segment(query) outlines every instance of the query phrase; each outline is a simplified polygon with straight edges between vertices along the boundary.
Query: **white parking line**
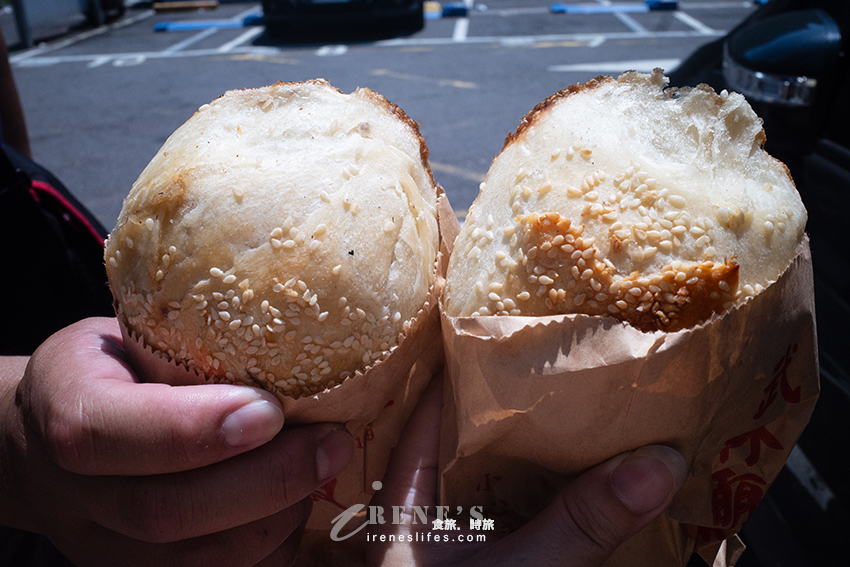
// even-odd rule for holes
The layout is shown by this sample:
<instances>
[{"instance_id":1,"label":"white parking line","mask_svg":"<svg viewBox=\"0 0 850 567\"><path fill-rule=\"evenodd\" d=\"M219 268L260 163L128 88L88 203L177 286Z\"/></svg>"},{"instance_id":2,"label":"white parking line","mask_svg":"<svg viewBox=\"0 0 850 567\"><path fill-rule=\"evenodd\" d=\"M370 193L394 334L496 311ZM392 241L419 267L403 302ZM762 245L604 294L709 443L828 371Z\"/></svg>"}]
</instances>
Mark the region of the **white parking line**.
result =
<instances>
[{"instance_id":1,"label":"white parking line","mask_svg":"<svg viewBox=\"0 0 850 567\"><path fill-rule=\"evenodd\" d=\"M84 40L107 32L125 27L155 15L155 11L151 9L142 12L134 16L126 18L109 25L96 28L73 36L53 44L45 45L42 44L11 56L9 59L12 64L46 53L64 48Z\"/></svg>"},{"instance_id":2,"label":"white parking line","mask_svg":"<svg viewBox=\"0 0 850 567\"><path fill-rule=\"evenodd\" d=\"M462 42L466 40L468 36L469 18L459 18L455 23L453 31L452 40L456 42Z\"/></svg>"},{"instance_id":3,"label":"white parking line","mask_svg":"<svg viewBox=\"0 0 850 567\"><path fill-rule=\"evenodd\" d=\"M212 35L218 31L218 28L211 27L203 30L178 43L171 46L162 51L168 53L171 52L177 52L206 38Z\"/></svg>"},{"instance_id":4,"label":"white parking line","mask_svg":"<svg viewBox=\"0 0 850 567\"><path fill-rule=\"evenodd\" d=\"M463 42L468 38L469 21L469 17L464 17L457 19L453 31L452 40L458 42ZM464 4L466 7L468 12L472 10L474 5L474 0L464 0Z\"/></svg>"},{"instance_id":5,"label":"white parking line","mask_svg":"<svg viewBox=\"0 0 850 567\"><path fill-rule=\"evenodd\" d=\"M554 65L548 67L549 72L583 72L587 71L594 72L619 73L629 70L633 70L641 72L649 72L657 67L669 72L681 63L681 59L671 58L669 59L656 59L604 62L574 64Z\"/></svg>"},{"instance_id":6,"label":"white parking line","mask_svg":"<svg viewBox=\"0 0 850 567\"><path fill-rule=\"evenodd\" d=\"M265 31L265 27L257 26L247 30L234 39L217 48L217 53L226 53L231 51L235 48L253 39Z\"/></svg>"},{"instance_id":7,"label":"white parking line","mask_svg":"<svg viewBox=\"0 0 850 567\"><path fill-rule=\"evenodd\" d=\"M671 39L722 36L725 32L721 30L714 30L710 32L684 31L649 32L645 34L638 34L631 32L572 34L555 34L531 36L470 36L464 41L463 45L493 44L513 47L532 45L537 43L570 41L586 43L597 46L606 41L642 39ZM62 63L84 63L101 65L108 61L145 60L222 55L221 47L213 49L201 49L170 52L163 51L130 53L36 56L13 61L15 66L24 67L47 66ZM451 37L436 38L402 38L379 41L371 45L378 47L397 47L442 46L459 45ZM257 46L242 46L230 47L225 44L230 53L262 55L279 55L283 50L277 47ZM252 33L260 33L261 28L252 28ZM242 43L248 40L242 35L238 39Z\"/></svg>"},{"instance_id":8,"label":"white parking line","mask_svg":"<svg viewBox=\"0 0 850 567\"><path fill-rule=\"evenodd\" d=\"M690 2L680 5L679 8L684 10L705 9L715 10L716 9L723 9L738 8L750 10L755 8L753 1L738 1L736 2Z\"/></svg>"},{"instance_id":9,"label":"white parking line","mask_svg":"<svg viewBox=\"0 0 850 567\"><path fill-rule=\"evenodd\" d=\"M614 40L645 39L667 39L722 36L726 33L721 30L712 30L710 34L706 32L671 30L670 31L650 32L639 34L632 32L591 33L563 34L552 34L525 36L470 36L465 40L465 44L529 45L540 42L573 41L586 42L596 42ZM427 46L449 45L455 42L450 38L419 38L413 37L384 40L376 42L372 45L384 47Z\"/></svg>"},{"instance_id":10,"label":"white parking line","mask_svg":"<svg viewBox=\"0 0 850 567\"><path fill-rule=\"evenodd\" d=\"M716 31L686 13L680 11L676 11L672 14L675 18L691 27L695 30L701 33L710 34L714 33Z\"/></svg>"},{"instance_id":11,"label":"white parking line","mask_svg":"<svg viewBox=\"0 0 850 567\"><path fill-rule=\"evenodd\" d=\"M648 30L629 15L621 12L614 12L613 15L622 23L638 34L642 35L648 33ZM608 6L612 5L611 0L596 0L599 5Z\"/></svg>"},{"instance_id":12,"label":"white parking line","mask_svg":"<svg viewBox=\"0 0 850 567\"><path fill-rule=\"evenodd\" d=\"M615 17L637 34L644 35L649 33L647 29L639 23L633 18L627 14L618 12L614 12Z\"/></svg>"}]
</instances>

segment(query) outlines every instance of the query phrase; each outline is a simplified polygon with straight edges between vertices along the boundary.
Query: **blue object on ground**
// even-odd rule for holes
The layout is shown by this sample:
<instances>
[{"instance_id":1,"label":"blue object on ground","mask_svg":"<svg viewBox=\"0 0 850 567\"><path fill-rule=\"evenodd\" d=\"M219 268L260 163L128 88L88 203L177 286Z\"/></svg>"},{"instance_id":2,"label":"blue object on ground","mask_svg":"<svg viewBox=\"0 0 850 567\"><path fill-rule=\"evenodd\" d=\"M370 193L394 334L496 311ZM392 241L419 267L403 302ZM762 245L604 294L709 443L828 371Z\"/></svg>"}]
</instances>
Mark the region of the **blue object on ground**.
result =
<instances>
[{"instance_id":1,"label":"blue object on ground","mask_svg":"<svg viewBox=\"0 0 850 567\"><path fill-rule=\"evenodd\" d=\"M649 11L676 10L678 5L676 0L646 0L642 3L624 3L603 5L601 4L570 4L556 3L550 5L550 11L554 13L577 14L601 14L624 13L641 13Z\"/></svg>"},{"instance_id":2,"label":"blue object on ground","mask_svg":"<svg viewBox=\"0 0 850 567\"><path fill-rule=\"evenodd\" d=\"M651 11L670 10L675 10L678 8L676 0L646 0L647 5Z\"/></svg>"},{"instance_id":3,"label":"blue object on ground","mask_svg":"<svg viewBox=\"0 0 850 567\"><path fill-rule=\"evenodd\" d=\"M580 14L601 14L622 13L629 12L633 13L642 12L648 12L650 7L645 3L638 3L616 4L605 5L597 4L565 4L558 3L550 5L551 13Z\"/></svg>"},{"instance_id":4,"label":"blue object on ground","mask_svg":"<svg viewBox=\"0 0 850 567\"><path fill-rule=\"evenodd\" d=\"M172 22L163 22L159 23L154 26L154 31L185 31L202 30L211 28L224 29L230 29L239 28L247 26L258 26L263 25L263 19L262 15L253 15L247 17L242 20L192 20Z\"/></svg>"},{"instance_id":5,"label":"blue object on ground","mask_svg":"<svg viewBox=\"0 0 850 567\"><path fill-rule=\"evenodd\" d=\"M465 3L461 2L453 2L442 5L442 17L466 17L468 14L468 7Z\"/></svg>"}]
</instances>

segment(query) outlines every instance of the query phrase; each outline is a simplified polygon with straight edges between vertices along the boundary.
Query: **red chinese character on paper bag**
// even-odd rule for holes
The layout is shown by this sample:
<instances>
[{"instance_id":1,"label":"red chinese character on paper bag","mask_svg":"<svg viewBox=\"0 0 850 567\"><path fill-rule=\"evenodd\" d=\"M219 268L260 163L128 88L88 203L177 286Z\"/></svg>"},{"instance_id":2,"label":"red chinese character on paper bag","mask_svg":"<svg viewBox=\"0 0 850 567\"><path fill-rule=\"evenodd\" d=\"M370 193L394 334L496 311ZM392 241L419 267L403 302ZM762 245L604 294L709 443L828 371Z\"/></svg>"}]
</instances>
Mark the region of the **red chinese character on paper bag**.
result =
<instances>
[{"instance_id":1,"label":"red chinese character on paper bag","mask_svg":"<svg viewBox=\"0 0 850 567\"><path fill-rule=\"evenodd\" d=\"M712 474L712 479L718 484L712 493L711 501L714 526L728 526L734 528L740 525L742 521L749 517L756 508L764 495L764 488L767 484L765 480L753 473L748 473L737 475L731 468L726 468Z\"/></svg>"},{"instance_id":2,"label":"red chinese character on paper bag","mask_svg":"<svg viewBox=\"0 0 850 567\"><path fill-rule=\"evenodd\" d=\"M336 500L334 494L338 479L334 478L320 488L314 491L311 495L311 499L315 502L323 500L328 502L338 507L343 510L345 510L349 507L342 504Z\"/></svg>"},{"instance_id":3,"label":"red chinese character on paper bag","mask_svg":"<svg viewBox=\"0 0 850 567\"><path fill-rule=\"evenodd\" d=\"M484 473L484 484L478 483L476 486L476 492L484 491L485 492L489 492L493 491L493 487L491 481L491 473ZM498 482L502 478L497 476L492 476L493 483Z\"/></svg>"},{"instance_id":4,"label":"red chinese character on paper bag","mask_svg":"<svg viewBox=\"0 0 850 567\"><path fill-rule=\"evenodd\" d=\"M760 419L778 397L777 387L787 403L798 403L800 399L801 386L792 389L788 379L788 369L794 354L798 349L798 345L794 344L787 347L785 355L779 361L775 366L773 371L774 377L773 379L764 390L765 396L761 402L758 410L752 419Z\"/></svg>"},{"instance_id":5,"label":"red chinese character on paper bag","mask_svg":"<svg viewBox=\"0 0 850 567\"><path fill-rule=\"evenodd\" d=\"M358 449L364 449L366 442L374 440L374 431L371 426L367 425L364 434L363 439L359 436L355 438L355 444Z\"/></svg>"},{"instance_id":6,"label":"red chinese character on paper bag","mask_svg":"<svg viewBox=\"0 0 850 567\"><path fill-rule=\"evenodd\" d=\"M784 448L776 437L767 430L766 426L762 426L751 431L730 439L725 442L725 446L720 452L720 462L725 463L729 458L730 449L744 445L748 440L750 444L750 452L745 461L748 466L753 466L758 462L760 457L761 445L763 444L770 448L780 450Z\"/></svg>"},{"instance_id":7,"label":"red chinese character on paper bag","mask_svg":"<svg viewBox=\"0 0 850 567\"><path fill-rule=\"evenodd\" d=\"M728 537L725 531L719 528L710 528L706 526L697 526L696 540L694 546L694 553L701 543L709 543L713 541L723 541Z\"/></svg>"}]
</instances>

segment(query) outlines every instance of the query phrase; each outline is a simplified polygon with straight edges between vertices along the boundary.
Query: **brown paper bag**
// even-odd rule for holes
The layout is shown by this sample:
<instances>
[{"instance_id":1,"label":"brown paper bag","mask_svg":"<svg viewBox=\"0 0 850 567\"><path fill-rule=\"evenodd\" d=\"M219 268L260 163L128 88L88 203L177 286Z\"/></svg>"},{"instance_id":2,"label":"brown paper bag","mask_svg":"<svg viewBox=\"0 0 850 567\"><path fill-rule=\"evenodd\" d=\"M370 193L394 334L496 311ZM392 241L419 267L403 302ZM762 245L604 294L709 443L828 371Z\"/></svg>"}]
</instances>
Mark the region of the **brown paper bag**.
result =
<instances>
[{"instance_id":1,"label":"brown paper bag","mask_svg":"<svg viewBox=\"0 0 850 567\"><path fill-rule=\"evenodd\" d=\"M444 362L438 304L445 282L445 270L448 259L448 247L459 231L458 221L442 188L438 187L437 213L440 232L440 247L436 261L436 278L427 302L390 356L367 370L320 394L296 399L281 396L286 424L329 422L344 423L355 439L356 449L352 462L341 474L312 495L314 503L298 564L325 564L343 556L346 560L335 563L351 565L358 562L350 542L330 542L329 535L333 519L355 503L368 504L373 492L372 483L382 478L401 431L421 394L432 378L442 369ZM157 381L178 385L203 383L206 379L195 371L177 365L146 346L141 339L122 327L125 343L134 368L143 376L157 376Z\"/></svg>"},{"instance_id":2,"label":"brown paper bag","mask_svg":"<svg viewBox=\"0 0 850 567\"><path fill-rule=\"evenodd\" d=\"M777 475L809 419L819 392L811 257L807 240L781 278L752 300L697 328L673 333L644 333L610 318L585 316L453 318L442 314L447 370L441 442L441 504L454 507L483 506L484 517L494 519L496 530L507 534L541 511L571 478L614 455L648 444L666 444L680 451L689 465L689 477L666 513L619 549L606 565L684 566L695 550L711 565L733 565L741 551L740 541L733 538Z\"/></svg>"}]
</instances>

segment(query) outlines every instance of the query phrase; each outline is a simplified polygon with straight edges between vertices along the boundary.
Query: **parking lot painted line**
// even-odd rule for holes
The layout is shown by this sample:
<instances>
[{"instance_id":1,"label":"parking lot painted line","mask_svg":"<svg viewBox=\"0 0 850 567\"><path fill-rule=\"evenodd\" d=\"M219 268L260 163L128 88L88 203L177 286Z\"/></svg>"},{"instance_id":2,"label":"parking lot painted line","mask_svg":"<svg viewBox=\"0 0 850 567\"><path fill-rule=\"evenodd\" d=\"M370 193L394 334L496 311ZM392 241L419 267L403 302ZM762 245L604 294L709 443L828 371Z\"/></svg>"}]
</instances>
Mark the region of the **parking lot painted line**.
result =
<instances>
[{"instance_id":1,"label":"parking lot painted line","mask_svg":"<svg viewBox=\"0 0 850 567\"><path fill-rule=\"evenodd\" d=\"M453 79L443 79L423 76L405 73L400 73L385 69L373 69L370 74L377 76L382 76L410 81L421 82L425 82L435 84L442 86L449 86L457 88L470 89L474 89L478 88L477 84L473 82Z\"/></svg>"},{"instance_id":2,"label":"parking lot painted line","mask_svg":"<svg viewBox=\"0 0 850 567\"><path fill-rule=\"evenodd\" d=\"M343 44L337 44L335 45L329 45L323 46L316 50L316 56L323 57L332 57L345 55L348 51L348 46Z\"/></svg>"},{"instance_id":3,"label":"parking lot painted line","mask_svg":"<svg viewBox=\"0 0 850 567\"><path fill-rule=\"evenodd\" d=\"M104 33L122 28L133 24L155 15L155 11L151 9L121 20L117 22L80 33L52 44L41 44L35 47L16 54L9 57L10 62L14 64L32 57L40 56L46 53L59 50L84 40Z\"/></svg>"},{"instance_id":4,"label":"parking lot painted line","mask_svg":"<svg viewBox=\"0 0 850 567\"><path fill-rule=\"evenodd\" d=\"M615 17L634 32L643 35L649 33L647 29L626 13L616 12Z\"/></svg>"},{"instance_id":5,"label":"parking lot painted line","mask_svg":"<svg viewBox=\"0 0 850 567\"><path fill-rule=\"evenodd\" d=\"M468 35L469 24L469 20L468 16L459 18L455 23L453 31L453 40L460 42L465 41ZM472 10L475 0L464 0L463 4L468 12Z\"/></svg>"},{"instance_id":6,"label":"parking lot painted line","mask_svg":"<svg viewBox=\"0 0 850 567\"><path fill-rule=\"evenodd\" d=\"M650 32L641 35L631 32L569 34L555 34L524 36L469 36L461 43L447 37L427 38L401 38L379 41L372 44L377 47L401 47L471 45L492 44L508 47L522 47L548 43L555 45L561 42L583 42L597 46L606 41L673 39L704 37L716 37L724 35L724 30L705 30ZM140 61L156 60L173 58L215 56L223 54L220 48L190 50L116 53L103 53L68 55L42 55L34 52L29 57L13 59L12 64L17 67L48 66L63 63L82 63L100 65L110 62L119 67L130 60L135 64ZM271 46L240 45L229 50L231 54L278 55L286 50Z\"/></svg>"},{"instance_id":7,"label":"parking lot painted line","mask_svg":"<svg viewBox=\"0 0 850 567\"><path fill-rule=\"evenodd\" d=\"M208 27L184 40L173 45L163 50L165 52L178 52L216 33L219 28L215 27Z\"/></svg>"},{"instance_id":8,"label":"parking lot painted line","mask_svg":"<svg viewBox=\"0 0 850 567\"><path fill-rule=\"evenodd\" d=\"M226 53L231 51L235 48L253 39L261 34L266 30L262 27L254 27L247 30L232 40L224 44L217 48L217 53Z\"/></svg>"},{"instance_id":9,"label":"parking lot painted line","mask_svg":"<svg viewBox=\"0 0 850 567\"><path fill-rule=\"evenodd\" d=\"M620 40L647 39L671 39L701 37L712 37L724 35L726 32L722 30L714 30L710 32L667 30L669 31L651 32L640 34L632 32L616 32L536 35L522 36L470 36L462 43L471 45L478 44L527 45L539 42L580 41L586 42ZM436 46L457 43L450 38L441 37L427 38L413 38L382 39L372 45L384 47L415 46Z\"/></svg>"},{"instance_id":10,"label":"parking lot painted line","mask_svg":"<svg viewBox=\"0 0 850 567\"><path fill-rule=\"evenodd\" d=\"M601 7L614 9L613 14L620 22L636 33L642 35L648 33L647 29L626 13L622 9L628 6L623 4L617 5L613 4L610 0L595 0ZM641 10L639 11L648 11L649 9L646 3L641 4L636 4Z\"/></svg>"},{"instance_id":11,"label":"parking lot painted line","mask_svg":"<svg viewBox=\"0 0 850 567\"><path fill-rule=\"evenodd\" d=\"M455 23L453 31L452 40L456 42L462 42L466 40L468 36L469 18L465 17L463 18L459 18Z\"/></svg>"},{"instance_id":12,"label":"parking lot painted line","mask_svg":"<svg viewBox=\"0 0 850 567\"><path fill-rule=\"evenodd\" d=\"M671 59L654 59L623 61L590 63L555 65L549 66L548 70L552 72L607 72L616 73L623 72L627 70L633 70L641 72L649 72L656 68L661 68L668 72L680 65L681 59Z\"/></svg>"},{"instance_id":13,"label":"parking lot painted line","mask_svg":"<svg viewBox=\"0 0 850 567\"><path fill-rule=\"evenodd\" d=\"M449 164L431 161L430 164L432 171L439 173L444 173L456 177L478 183L483 182L486 174L485 173L477 172Z\"/></svg>"},{"instance_id":14,"label":"parking lot painted line","mask_svg":"<svg viewBox=\"0 0 850 567\"><path fill-rule=\"evenodd\" d=\"M738 8L750 10L755 8L754 4L750 1L724 2L689 2L686 4L681 4L679 7L680 10L697 10L706 9L710 10Z\"/></svg>"},{"instance_id":15,"label":"parking lot painted line","mask_svg":"<svg viewBox=\"0 0 850 567\"><path fill-rule=\"evenodd\" d=\"M688 14L683 12L676 12L672 15L680 21L690 26L695 30L700 32L709 34L714 32L714 30Z\"/></svg>"}]
</instances>

